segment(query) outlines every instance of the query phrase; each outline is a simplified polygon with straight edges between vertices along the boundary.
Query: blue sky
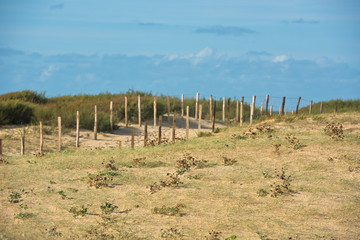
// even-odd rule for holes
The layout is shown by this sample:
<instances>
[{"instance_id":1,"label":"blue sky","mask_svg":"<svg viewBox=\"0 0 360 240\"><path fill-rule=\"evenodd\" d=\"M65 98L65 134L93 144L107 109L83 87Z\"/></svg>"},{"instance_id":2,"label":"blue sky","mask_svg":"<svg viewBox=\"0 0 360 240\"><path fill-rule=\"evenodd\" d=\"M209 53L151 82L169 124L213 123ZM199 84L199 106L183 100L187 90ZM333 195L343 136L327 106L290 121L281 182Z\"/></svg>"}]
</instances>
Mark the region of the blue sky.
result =
<instances>
[{"instance_id":1,"label":"blue sky","mask_svg":"<svg viewBox=\"0 0 360 240\"><path fill-rule=\"evenodd\" d=\"M109 91L113 93L122 92L132 89L162 94L194 96L198 91L203 97L212 94L218 98L224 96L236 97L257 95L263 97L267 94L274 96L301 97L317 101L337 98L350 99L360 98L360 1L356 0L244 0L199 0L195 1L157 0L105 1L83 0L60 1L50 0L36 1L20 0L16 1L0 0L0 93L29 89L46 92L47 96L71 94L91 94Z\"/></svg>"}]
</instances>

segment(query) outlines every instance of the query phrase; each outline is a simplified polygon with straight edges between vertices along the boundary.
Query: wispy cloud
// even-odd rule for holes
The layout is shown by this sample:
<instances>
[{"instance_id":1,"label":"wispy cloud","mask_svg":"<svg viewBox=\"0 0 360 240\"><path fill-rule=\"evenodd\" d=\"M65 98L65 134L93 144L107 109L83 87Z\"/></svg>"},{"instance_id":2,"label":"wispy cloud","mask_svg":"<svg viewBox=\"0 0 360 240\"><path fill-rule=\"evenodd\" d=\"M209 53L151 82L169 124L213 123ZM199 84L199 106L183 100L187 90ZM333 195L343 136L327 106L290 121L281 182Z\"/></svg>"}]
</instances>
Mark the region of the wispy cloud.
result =
<instances>
[{"instance_id":1,"label":"wispy cloud","mask_svg":"<svg viewBox=\"0 0 360 240\"><path fill-rule=\"evenodd\" d=\"M290 20L286 20L282 21L282 23L289 24L316 24L320 22L316 20L305 20L302 18L298 18L300 19Z\"/></svg>"},{"instance_id":2,"label":"wispy cloud","mask_svg":"<svg viewBox=\"0 0 360 240\"><path fill-rule=\"evenodd\" d=\"M280 63L288 60L290 58L288 56L284 55L279 55L281 56L277 56L271 61L275 63Z\"/></svg>"},{"instance_id":3,"label":"wispy cloud","mask_svg":"<svg viewBox=\"0 0 360 240\"><path fill-rule=\"evenodd\" d=\"M242 36L246 34L252 34L257 33L251 29L238 27L234 26L211 26L213 27L209 27L199 28L196 30L196 33L204 34L202 33L209 34L213 34L221 36L227 35L238 36Z\"/></svg>"},{"instance_id":4,"label":"wispy cloud","mask_svg":"<svg viewBox=\"0 0 360 240\"><path fill-rule=\"evenodd\" d=\"M182 59L190 60L193 65L196 65L203 61L203 60L212 56L213 56L214 51L212 48L206 47L197 53L193 53L185 55L171 55L166 58L171 61L175 60Z\"/></svg>"},{"instance_id":5,"label":"wispy cloud","mask_svg":"<svg viewBox=\"0 0 360 240\"><path fill-rule=\"evenodd\" d=\"M0 55L5 56L16 55L20 55L25 54L25 52L18 50L10 48L0 48Z\"/></svg>"},{"instance_id":6,"label":"wispy cloud","mask_svg":"<svg viewBox=\"0 0 360 240\"><path fill-rule=\"evenodd\" d=\"M55 4L50 6L50 9L54 10L57 9L63 9L64 7L64 3L58 3L60 4Z\"/></svg>"},{"instance_id":7,"label":"wispy cloud","mask_svg":"<svg viewBox=\"0 0 360 240\"><path fill-rule=\"evenodd\" d=\"M164 25L160 23L150 22L138 22L137 24L141 26L150 27L162 26Z\"/></svg>"},{"instance_id":8,"label":"wispy cloud","mask_svg":"<svg viewBox=\"0 0 360 240\"><path fill-rule=\"evenodd\" d=\"M247 55L262 56L270 56L273 55L265 51L249 51L248 50Z\"/></svg>"},{"instance_id":9,"label":"wispy cloud","mask_svg":"<svg viewBox=\"0 0 360 240\"><path fill-rule=\"evenodd\" d=\"M51 64L48 68L43 70L41 75L40 77L40 81L44 81L48 78L52 76L55 71L59 70L56 66L52 65Z\"/></svg>"}]
</instances>

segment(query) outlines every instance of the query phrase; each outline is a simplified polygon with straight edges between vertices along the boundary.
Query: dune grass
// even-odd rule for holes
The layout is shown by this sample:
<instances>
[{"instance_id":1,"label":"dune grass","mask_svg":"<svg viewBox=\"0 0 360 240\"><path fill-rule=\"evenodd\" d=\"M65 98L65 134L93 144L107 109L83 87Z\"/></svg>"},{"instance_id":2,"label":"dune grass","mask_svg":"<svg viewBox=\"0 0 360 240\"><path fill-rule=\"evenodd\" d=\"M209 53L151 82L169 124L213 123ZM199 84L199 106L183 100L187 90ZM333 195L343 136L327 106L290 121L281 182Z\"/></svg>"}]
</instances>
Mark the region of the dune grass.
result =
<instances>
[{"instance_id":1,"label":"dune grass","mask_svg":"<svg viewBox=\"0 0 360 240\"><path fill-rule=\"evenodd\" d=\"M141 148L108 149L71 151L59 153L49 153L42 157L30 156L18 156L6 157L8 163L0 163L0 239L236 239L270 239L360 239L360 138L360 113L346 113L336 115L323 115L317 118L306 117L289 122L284 119L259 122L252 126L232 127L206 137L198 137L172 144ZM344 140L334 140L324 132L326 122L339 121L344 127ZM178 168L177 161L184 158L186 152L198 161L186 170ZM159 184L166 182L158 191L151 193L150 185ZM104 184L90 186L89 179L98 175L97 181ZM170 179L168 173L176 175L178 180ZM295 139L299 144L295 146L288 138Z\"/></svg>"}]
</instances>

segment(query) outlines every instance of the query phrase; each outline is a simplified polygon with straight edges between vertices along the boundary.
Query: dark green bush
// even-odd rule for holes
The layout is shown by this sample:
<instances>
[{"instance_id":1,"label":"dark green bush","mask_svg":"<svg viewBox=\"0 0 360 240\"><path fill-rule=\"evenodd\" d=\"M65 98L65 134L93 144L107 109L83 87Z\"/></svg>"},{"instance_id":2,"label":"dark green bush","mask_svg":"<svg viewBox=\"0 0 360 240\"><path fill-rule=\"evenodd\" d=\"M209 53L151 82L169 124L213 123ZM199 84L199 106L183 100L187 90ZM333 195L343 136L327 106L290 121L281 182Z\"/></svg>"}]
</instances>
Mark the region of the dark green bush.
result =
<instances>
[{"instance_id":1,"label":"dark green bush","mask_svg":"<svg viewBox=\"0 0 360 240\"><path fill-rule=\"evenodd\" d=\"M1 101L0 104L0 125L11 124L21 124L30 123L31 119L34 117L33 110L34 112L34 107L27 103L11 100L9 101Z\"/></svg>"}]
</instances>

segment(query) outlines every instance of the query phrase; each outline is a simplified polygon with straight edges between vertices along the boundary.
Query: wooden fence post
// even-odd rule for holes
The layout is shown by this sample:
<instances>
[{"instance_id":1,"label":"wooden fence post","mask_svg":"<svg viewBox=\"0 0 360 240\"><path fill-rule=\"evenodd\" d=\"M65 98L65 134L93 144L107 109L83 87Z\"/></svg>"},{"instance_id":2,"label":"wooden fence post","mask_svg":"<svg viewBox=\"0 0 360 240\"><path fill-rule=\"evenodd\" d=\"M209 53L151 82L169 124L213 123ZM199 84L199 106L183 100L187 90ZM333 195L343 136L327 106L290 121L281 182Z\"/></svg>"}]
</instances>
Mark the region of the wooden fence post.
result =
<instances>
[{"instance_id":1,"label":"wooden fence post","mask_svg":"<svg viewBox=\"0 0 360 240\"><path fill-rule=\"evenodd\" d=\"M113 132L113 101L110 101L110 130L112 134Z\"/></svg>"},{"instance_id":2,"label":"wooden fence post","mask_svg":"<svg viewBox=\"0 0 360 240\"><path fill-rule=\"evenodd\" d=\"M268 111L269 101L269 96L267 93L266 98L266 109L265 114L268 115Z\"/></svg>"},{"instance_id":3,"label":"wooden fence post","mask_svg":"<svg viewBox=\"0 0 360 240\"><path fill-rule=\"evenodd\" d=\"M168 95L167 97L167 109L168 107L167 116L168 114L167 118L169 124L170 122L170 100Z\"/></svg>"},{"instance_id":4,"label":"wooden fence post","mask_svg":"<svg viewBox=\"0 0 360 240\"><path fill-rule=\"evenodd\" d=\"M253 96L252 102L250 108L250 124L252 124L254 114L255 108L255 104L256 96Z\"/></svg>"},{"instance_id":5,"label":"wooden fence post","mask_svg":"<svg viewBox=\"0 0 360 240\"><path fill-rule=\"evenodd\" d=\"M61 144L62 146L61 139L62 134L61 123L61 118L59 115L58 120L58 150L60 153L61 149Z\"/></svg>"},{"instance_id":6,"label":"wooden fence post","mask_svg":"<svg viewBox=\"0 0 360 240\"><path fill-rule=\"evenodd\" d=\"M244 118L243 119L244 110L243 112L244 106L244 97L243 95L240 103L240 126L244 125L243 124L243 122Z\"/></svg>"},{"instance_id":7,"label":"wooden fence post","mask_svg":"<svg viewBox=\"0 0 360 240\"><path fill-rule=\"evenodd\" d=\"M147 145L148 135L147 124L147 120L145 120L144 133L144 147L148 146Z\"/></svg>"},{"instance_id":8,"label":"wooden fence post","mask_svg":"<svg viewBox=\"0 0 360 240\"><path fill-rule=\"evenodd\" d=\"M213 133L215 129L216 113L216 99L214 102L213 116L212 121L213 119L212 124L212 129Z\"/></svg>"},{"instance_id":9,"label":"wooden fence post","mask_svg":"<svg viewBox=\"0 0 360 240\"><path fill-rule=\"evenodd\" d=\"M176 110L174 110L173 119L173 123L172 138L172 142L175 142L175 135L176 121Z\"/></svg>"},{"instance_id":10,"label":"wooden fence post","mask_svg":"<svg viewBox=\"0 0 360 240\"><path fill-rule=\"evenodd\" d=\"M189 136L189 106L187 106L186 109L186 137L188 140Z\"/></svg>"},{"instance_id":11,"label":"wooden fence post","mask_svg":"<svg viewBox=\"0 0 360 240\"><path fill-rule=\"evenodd\" d=\"M309 114L313 113L312 112L312 105L313 101L311 99L309 107Z\"/></svg>"},{"instance_id":12,"label":"wooden fence post","mask_svg":"<svg viewBox=\"0 0 360 240\"><path fill-rule=\"evenodd\" d=\"M128 99L126 95L125 97L125 126L127 129L128 125Z\"/></svg>"},{"instance_id":13,"label":"wooden fence post","mask_svg":"<svg viewBox=\"0 0 360 240\"><path fill-rule=\"evenodd\" d=\"M140 128L141 126L141 97L142 96L138 95L138 124Z\"/></svg>"},{"instance_id":14,"label":"wooden fence post","mask_svg":"<svg viewBox=\"0 0 360 240\"><path fill-rule=\"evenodd\" d=\"M21 155L24 155L25 149L25 129L26 128L22 127L21 136Z\"/></svg>"},{"instance_id":15,"label":"wooden fence post","mask_svg":"<svg viewBox=\"0 0 360 240\"><path fill-rule=\"evenodd\" d=\"M227 127L231 126L230 125L230 108L231 100L229 97L228 99L227 114Z\"/></svg>"},{"instance_id":16,"label":"wooden fence post","mask_svg":"<svg viewBox=\"0 0 360 240\"><path fill-rule=\"evenodd\" d=\"M338 108L336 104L334 111L334 114L337 114Z\"/></svg>"},{"instance_id":17,"label":"wooden fence post","mask_svg":"<svg viewBox=\"0 0 360 240\"><path fill-rule=\"evenodd\" d=\"M135 136L134 130L132 130L131 141L131 148L134 149L134 134Z\"/></svg>"},{"instance_id":18,"label":"wooden fence post","mask_svg":"<svg viewBox=\"0 0 360 240\"><path fill-rule=\"evenodd\" d=\"M181 97L181 118L185 117L184 116L184 94L182 94Z\"/></svg>"},{"instance_id":19,"label":"wooden fence post","mask_svg":"<svg viewBox=\"0 0 360 240\"><path fill-rule=\"evenodd\" d=\"M95 109L94 120L94 140L97 140L97 105L95 105Z\"/></svg>"},{"instance_id":20,"label":"wooden fence post","mask_svg":"<svg viewBox=\"0 0 360 240\"><path fill-rule=\"evenodd\" d=\"M282 103L282 109L281 107L282 110L281 115L284 115L285 105L286 98L284 95Z\"/></svg>"},{"instance_id":21,"label":"wooden fence post","mask_svg":"<svg viewBox=\"0 0 360 240\"><path fill-rule=\"evenodd\" d=\"M158 138L158 143L160 146L161 142L161 137L162 133L161 135L162 121L162 115L160 115L159 118L159 123Z\"/></svg>"},{"instance_id":22,"label":"wooden fence post","mask_svg":"<svg viewBox=\"0 0 360 240\"><path fill-rule=\"evenodd\" d=\"M260 117L262 117L263 113L263 103L261 103L260 113Z\"/></svg>"},{"instance_id":23,"label":"wooden fence post","mask_svg":"<svg viewBox=\"0 0 360 240\"><path fill-rule=\"evenodd\" d=\"M282 114L282 108L283 107L279 106L279 116L283 115Z\"/></svg>"},{"instance_id":24,"label":"wooden fence post","mask_svg":"<svg viewBox=\"0 0 360 240\"><path fill-rule=\"evenodd\" d=\"M153 103L154 109L154 127L156 127L157 117L157 108L156 97L154 97L154 105Z\"/></svg>"},{"instance_id":25,"label":"wooden fence post","mask_svg":"<svg viewBox=\"0 0 360 240\"><path fill-rule=\"evenodd\" d=\"M294 110L293 111L292 109L291 114L294 115Z\"/></svg>"},{"instance_id":26,"label":"wooden fence post","mask_svg":"<svg viewBox=\"0 0 360 240\"><path fill-rule=\"evenodd\" d=\"M239 121L239 100L237 100L236 103L236 123L240 122Z\"/></svg>"},{"instance_id":27,"label":"wooden fence post","mask_svg":"<svg viewBox=\"0 0 360 240\"><path fill-rule=\"evenodd\" d=\"M320 114L323 113L323 103L321 103L320 108Z\"/></svg>"},{"instance_id":28,"label":"wooden fence post","mask_svg":"<svg viewBox=\"0 0 360 240\"><path fill-rule=\"evenodd\" d=\"M196 95L196 99L195 114L195 120L197 120L199 107L199 95L198 91Z\"/></svg>"},{"instance_id":29,"label":"wooden fence post","mask_svg":"<svg viewBox=\"0 0 360 240\"><path fill-rule=\"evenodd\" d=\"M226 102L225 97L223 97L223 106L222 111L223 109L222 114L222 121L225 122L225 100Z\"/></svg>"},{"instance_id":30,"label":"wooden fence post","mask_svg":"<svg viewBox=\"0 0 360 240\"><path fill-rule=\"evenodd\" d=\"M40 149L39 153L41 157L43 154L43 125L41 120L40 122Z\"/></svg>"},{"instance_id":31,"label":"wooden fence post","mask_svg":"<svg viewBox=\"0 0 360 240\"><path fill-rule=\"evenodd\" d=\"M271 104L270 109L270 118L272 116L273 106Z\"/></svg>"},{"instance_id":32,"label":"wooden fence post","mask_svg":"<svg viewBox=\"0 0 360 240\"><path fill-rule=\"evenodd\" d=\"M122 141L120 140L119 139L118 144L119 149L123 148L122 147Z\"/></svg>"},{"instance_id":33,"label":"wooden fence post","mask_svg":"<svg viewBox=\"0 0 360 240\"><path fill-rule=\"evenodd\" d=\"M286 117L287 113L287 108L285 108L284 116L285 115Z\"/></svg>"},{"instance_id":34,"label":"wooden fence post","mask_svg":"<svg viewBox=\"0 0 360 240\"><path fill-rule=\"evenodd\" d=\"M199 107L199 114L198 129L199 134L201 130L201 126L202 112L202 104L200 104Z\"/></svg>"},{"instance_id":35,"label":"wooden fence post","mask_svg":"<svg viewBox=\"0 0 360 240\"><path fill-rule=\"evenodd\" d=\"M209 106L209 114L210 116L209 117L211 122L212 118L212 109L213 111L212 107L212 103L213 99L212 100L212 95L210 95Z\"/></svg>"},{"instance_id":36,"label":"wooden fence post","mask_svg":"<svg viewBox=\"0 0 360 240\"><path fill-rule=\"evenodd\" d=\"M301 100L301 96L300 96L297 103L296 112L296 116L298 114L299 106Z\"/></svg>"},{"instance_id":37,"label":"wooden fence post","mask_svg":"<svg viewBox=\"0 0 360 240\"><path fill-rule=\"evenodd\" d=\"M77 111L77 115L76 126L76 148L80 147L79 146L79 119L80 121L79 116L79 111Z\"/></svg>"}]
</instances>

